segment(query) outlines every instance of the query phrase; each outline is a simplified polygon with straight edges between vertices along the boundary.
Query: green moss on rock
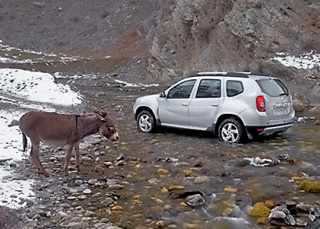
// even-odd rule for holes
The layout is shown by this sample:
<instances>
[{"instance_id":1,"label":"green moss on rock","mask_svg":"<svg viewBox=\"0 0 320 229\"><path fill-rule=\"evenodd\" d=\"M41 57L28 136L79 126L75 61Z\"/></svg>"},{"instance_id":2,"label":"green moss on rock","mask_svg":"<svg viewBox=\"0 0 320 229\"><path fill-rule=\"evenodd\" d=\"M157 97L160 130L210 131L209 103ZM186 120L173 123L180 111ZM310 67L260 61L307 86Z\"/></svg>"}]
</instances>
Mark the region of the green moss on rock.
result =
<instances>
[{"instance_id":1,"label":"green moss on rock","mask_svg":"<svg viewBox=\"0 0 320 229\"><path fill-rule=\"evenodd\" d=\"M302 180L304 181L301 181L299 185L299 189L304 190L306 192L311 192L315 193L316 192L320 192L320 182L318 181Z\"/></svg>"},{"instance_id":2,"label":"green moss on rock","mask_svg":"<svg viewBox=\"0 0 320 229\"><path fill-rule=\"evenodd\" d=\"M268 216L270 212L270 210L266 205L266 204L262 202L258 202L248 211L248 215L256 219L256 222L259 223L263 224L268 222Z\"/></svg>"}]
</instances>

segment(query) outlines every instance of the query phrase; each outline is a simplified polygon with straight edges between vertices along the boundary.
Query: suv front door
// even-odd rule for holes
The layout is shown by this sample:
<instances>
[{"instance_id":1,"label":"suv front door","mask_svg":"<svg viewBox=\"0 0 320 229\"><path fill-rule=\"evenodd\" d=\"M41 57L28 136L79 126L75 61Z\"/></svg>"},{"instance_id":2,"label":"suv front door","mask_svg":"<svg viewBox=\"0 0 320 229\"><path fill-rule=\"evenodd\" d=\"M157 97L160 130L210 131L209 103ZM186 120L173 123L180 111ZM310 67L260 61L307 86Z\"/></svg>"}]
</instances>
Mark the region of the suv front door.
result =
<instances>
[{"instance_id":1,"label":"suv front door","mask_svg":"<svg viewBox=\"0 0 320 229\"><path fill-rule=\"evenodd\" d=\"M189 110L189 124L192 129L206 130L210 130L214 121L215 116L217 111L220 107L223 100L221 94L221 80L217 78L218 79L202 79L199 84L195 97L191 101L188 106Z\"/></svg>"},{"instance_id":2,"label":"suv front door","mask_svg":"<svg viewBox=\"0 0 320 229\"><path fill-rule=\"evenodd\" d=\"M188 106L190 102L192 93L196 80L192 79L193 80L182 81L184 82L179 83L170 89L167 94L165 98L160 98L159 103L159 116L161 124L165 126L180 127L187 128L189 124L188 115Z\"/></svg>"}]
</instances>

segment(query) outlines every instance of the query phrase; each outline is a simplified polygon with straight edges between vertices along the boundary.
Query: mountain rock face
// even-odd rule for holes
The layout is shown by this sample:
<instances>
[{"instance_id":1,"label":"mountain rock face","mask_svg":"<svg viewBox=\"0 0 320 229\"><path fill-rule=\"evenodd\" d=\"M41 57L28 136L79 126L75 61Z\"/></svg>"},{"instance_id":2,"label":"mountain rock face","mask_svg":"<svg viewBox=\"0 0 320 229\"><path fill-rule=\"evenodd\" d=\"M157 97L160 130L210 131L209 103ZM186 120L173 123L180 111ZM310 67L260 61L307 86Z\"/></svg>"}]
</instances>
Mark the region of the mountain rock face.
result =
<instances>
[{"instance_id":1,"label":"mountain rock face","mask_svg":"<svg viewBox=\"0 0 320 229\"><path fill-rule=\"evenodd\" d=\"M320 2L316 0L267 1L259 0L241 0L237 1L229 0L176 0L152 31L153 37L150 50L152 56L149 60L148 70L151 76L167 80L179 77L191 71L197 70L242 71L264 72L282 78L290 87L294 94L297 93L295 99L303 103L307 102L316 103L320 96L319 77L319 68L304 70L286 67L271 58L275 57L277 53L286 53L299 56L300 54L312 51L320 52ZM303 95L307 95L308 99Z\"/></svg>"},{"instance_id":2,"label":"mountain rock face","mask_svg":"<svg viewBox=\"0 0 320 229\"><path fill-rule=\"evenodd\" d=\"M249 71L266 73L282 78L289 86L295 97L301 104L314 104L320 101L319 66L307 69L301 69L285 66L273 58L280 53L293 56L300 56L311 51L320 54L320 2L316 0L290 0L286 1L270 0L120 0L83 0L79 1L65 0L38 0L34 1L12 0L0 2L0 39L3 44L15 47L37 51L71 54L90 57L91 59L109 56L123 60L121 68L118 72L118 76L131 81L157 81L161 83L171 83L189 72L197 70L226 71Z\"/></svg>"}]
</instances>

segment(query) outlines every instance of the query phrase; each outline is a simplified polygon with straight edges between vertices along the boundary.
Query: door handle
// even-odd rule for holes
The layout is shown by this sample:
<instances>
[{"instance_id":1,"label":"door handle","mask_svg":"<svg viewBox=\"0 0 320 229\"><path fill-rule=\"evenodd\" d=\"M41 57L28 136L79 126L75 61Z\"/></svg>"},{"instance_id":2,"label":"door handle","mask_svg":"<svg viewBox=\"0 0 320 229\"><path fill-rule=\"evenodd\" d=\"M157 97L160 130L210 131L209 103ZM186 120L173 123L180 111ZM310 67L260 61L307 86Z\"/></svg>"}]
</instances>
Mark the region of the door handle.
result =
<instances>
[{"instance_id":1,"label":"door handle","mask_svg":"<svg viewBox=\"0 0 320 229\"><path fill-rule=\"evenodd\" d=\"M189 105L186 103L182 103L181 105L186 107L187 106Z\"/></svg>"},{"instance_id":2,"label":"door handle","mask_svg":"<svg viewBox=\"0 0 320 229\"><path fill-rule=\"evenodd\" d=\"M218 107L220 105L218 104L210 104L214 107Z\"/></svg>"}]
</instances>

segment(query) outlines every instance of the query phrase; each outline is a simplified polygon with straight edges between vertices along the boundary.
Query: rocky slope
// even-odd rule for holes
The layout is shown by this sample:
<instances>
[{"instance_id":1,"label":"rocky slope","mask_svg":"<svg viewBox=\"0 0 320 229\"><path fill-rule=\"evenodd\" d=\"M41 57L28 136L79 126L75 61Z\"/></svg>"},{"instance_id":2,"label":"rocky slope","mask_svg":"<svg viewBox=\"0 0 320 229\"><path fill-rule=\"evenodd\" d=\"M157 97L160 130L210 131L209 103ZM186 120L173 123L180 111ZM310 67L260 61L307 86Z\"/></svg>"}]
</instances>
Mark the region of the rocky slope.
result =
<instances>
[{"instance_id":1,"label":"rocky slope","mask_svg":"<svg viewBox=\"0 0 320 229\"><path fill-rule=\"evenodd\" d=\"M305 69L288 68L276 61L270 59L281 51L295 56L312 51L320 53L320 42L318 38L320 34L320 3L316 0L294 0L285 2L256 0L218 0L214 1L204 0L179 0L151 1L133 0L109 1L97 0L93 2L89 0L75 1L66 0L48 1L41 0L30 2L19 0L0 2L0 24L1 28L0 39L5 44L16 47L38 51L70 54L84 56L96 61L72 67L72 71L85 72L98 72L104 74L116 73L120 78L128 79L132 82L141 81L158 81L169 84L189 72L195 70L244 71L257 71L279 76L287 82L296 98L303 104L309 103L316 104L320 97L319 90L319 68ZM112 56L107 60L101 60L106 56ZM116 68L109 67L111 62Z\"/></svg>"}]
</instances>

